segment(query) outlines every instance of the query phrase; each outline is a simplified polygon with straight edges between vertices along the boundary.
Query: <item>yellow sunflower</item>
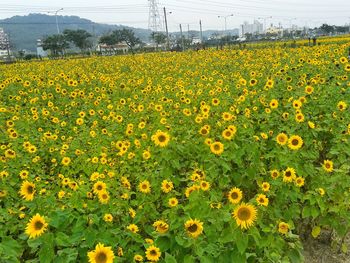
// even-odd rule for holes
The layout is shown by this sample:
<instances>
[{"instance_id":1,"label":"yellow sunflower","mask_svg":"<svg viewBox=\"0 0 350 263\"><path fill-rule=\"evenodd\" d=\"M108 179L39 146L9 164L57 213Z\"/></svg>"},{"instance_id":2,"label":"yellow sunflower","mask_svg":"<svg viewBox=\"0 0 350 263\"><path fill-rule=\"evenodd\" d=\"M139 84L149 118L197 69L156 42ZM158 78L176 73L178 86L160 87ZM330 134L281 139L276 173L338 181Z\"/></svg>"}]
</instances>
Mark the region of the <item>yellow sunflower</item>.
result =
<instances>
[{"instance_id":1,"label":"yellow sunflower","mask_svg":"<svg viewBox=\"0 0 350 263\"><path fill-rule=\"evenodd\" d=\"M236 204L240 202L243 196L242 192L239 188L233 187L235 188L232 188L228 194L228 198L230 202L230 203L235 204Z\"/></svg>"},{"instance_id":2,"label":"yellow sunflower","mask_svg":"<svg viewBox=\"0 0 350 263\"><path fill-rule=\"evenodd\" d=\"M145 253L146 255L147 260L154 262L160 261L159 260L161 256L161 253L159 248L153 245L147 248Z\"/></svg>"},{"instance_id":3,"label":"yellow sunflower","mask_svg":"<svg viewBox=\"0 0 350 263\"><path fill-rule=\"evenodd\" d=\"M329 160L324 160L324 162L322 166L325 171L328 172L332 172L333 170L333 162Z\"/></svg>"},{"instance_id":4,"label":"yellow sunflower","mask_svg":"<svg viewBox=\"0 0 350 263\"><path fill-rule=\"evenodd\" d=\"M132 232L135 233L139 232L139 230L138 226L134 224L131 224L127 226L127 229Z\"/></svg>"},{"instance_id":5,"label":"yellow sunflower","mask_svg":"<svg viewBox=\"0 0 350 263\"><path fill-rule=\"evenodd\" d=\"M288 147L293 150L297 150L301 148L303 144L303 141L301 137L297 135L294 135L290 137L288 141Z\"/></svg>"},{"instance_id":6,"label":"yellow sunflower","mask_svg":"<svg viewBox=\"0 0 350 263\"><path fill-rule=\"evenodd\" d=\"M89 263L113 263L113 261L115 257L113 250L112 251L111 247L105 247L103 244L99 243L98 243L95 248L95 250L88 252Z\"/></svg>"},{"instance_id":7,"label":"yellow sunflower","mask_svg":"<svg viewBox=\"0 0 350 263\"><path fill-rule=\"evenodd\" d=\"M222 153L224 150L224 145L220 142L215 142L211 144L210 147L211 152L217 155L223 154Z\"/></svg>"},{"instance_id":8,"label":"yellow sunflower","mask_svg":"<svg viewBox=\"0 0 350 263\"><path fill-rule=\"evenodd\" d=\"M153 227L155 227L155 229L158 233L162 233L162 234L167 232L169 228L169 226L165 221L161 220L158 220L153 223Z\"/></svg>"},{"instance_id":9,"label":"yellow sunflower","mask_svg":"<svg viewBox=\"0 0 350 263\"><path fill-rule=\"evenodd\" d=\"M289 224L288 224L284 222L280 222L278 226L278 231L283 234L287 234L289 230Z\"/></svg>"},{"instance_id":10,"label":"yellow sunflower","mask_svg":"<svg viewBox=\"0 0 350 263\"><path fill-rule=\"evenodd\" d=\"M187 220L184 225L188 235L193 238L197 238L203 231L203 222L202 222L197 219L189 219L191 220Z\"/></svg>"},{"instance_id":11,"label":"yellow sunflower","mask_svg":"<svg viewBox=\"0 0 350 263\"><path fill-rule=\"evenodd\" d=\"M165 193L169 193L174 187L172 182L167 180L163 180L162 183L161 190Z\"/></svg>"},{"instance_id":12,"label":"yellow sunflower","mask_svg":"<svg viewBox=\"0 0 350 263\"><path fill-rule=\"evenodd\" d=\"M93 192L96 194L98 194L104 191L106 191L106 185L105 183L101 181L97 181L93 186Z\"/></svg>"},{"instance_id":13,"label":"yellow sunflower","mask_svg":"<svg viewBox=\"0 0 350 263\"><path fill-rule=\"evenodd\" d=\"M152 139L156 145L162 147L166 147L168 144L170 140L170 135L168 133L160 131L157 131L155 135L152 136Z\"/></svg>"},{"instance_id":14,"label":"yellow sunflower","mask_svg":"<svg viewBox=\"0 0 350 263\"><path fill-rule=\"evenodd\" d=\"M259 194L256 199L256 200L258 204L258 205L267 207L269 202L269 199L265 196L267 195L261 194Z\"/></svg>"},{"instance_id":15,"label":"yellow sunflower","mask_svg":"<svg viewBox=\"0 0 350 263\"><path fill-rule=\"evenodd\" d=\"M288 136L284 133L279 133L276 138L277 143L281 145L285 145L286 144L288 140Z\"/></svg>"},{"instance_id":16,"label":"yellow sunflower","mask_svg":"<svg viewBox=\"0 0 350 263\"><path fill-rule=\"evenodd\" d=\"M37 213L36 215L32 217L27 225L25 232L28 236L29 234L29 238L35 238L43 234L47 229L48 225L44 218L39 214Z\"/></svg>"},{"instance_id":17,"label":"yellow sunflower","mask_svg":"<svg viewBox=\"0 0 350 263\"><path fill-rule=\"evenodd\" d=\"M139 191L143 193L147 193L146 194L151 192L151 188L150 183L148 180L146 180L142 181L139 185Z\"/></svg>"},{"instance_id":18,"label":"yellow sunflower","mask_svg":"<svg viewBox=\"0 0 350 263\"><path fill-rule=\"evenodd\" d=\"M22 184L19 192L23 199L25 199L27 201L32 201L34 197L35 191L35 184L27 181L24 181Z\"/></svg>"},{"instance_id":19,"label":"yellow sunflower","mask_svg":"<svg viewBox=\"0 0 350 263\"><path fill-rule=\"evenodd\" d=\"M292 182L296 177L296 173L294 168L292 168L288 167L283 173L283 182Z\"/></svg>"},{"instance_id":20,"label":"yellow sunflower","mask_svg":"<svg viewBox=\"0 0 350 263\"><path fill-rule=\"evenodd\" d=\"M168 205L171 207L176 207L178 204L178 199L174 197L172 199L171 197L168 201Z\"/></svg>"},{"instance_id":21,"label":"yellow sunflower","mask_svg":"<svg viewBox=\"0 0 350 263\"><path fill-rule=\"evenodd\" d=\"M253 225L257 218L257 211L254 205L242 203L233 211L232 215L236 221L237 225L241 227L241 229L247 229Z\"/></svg>"}]
</instances>

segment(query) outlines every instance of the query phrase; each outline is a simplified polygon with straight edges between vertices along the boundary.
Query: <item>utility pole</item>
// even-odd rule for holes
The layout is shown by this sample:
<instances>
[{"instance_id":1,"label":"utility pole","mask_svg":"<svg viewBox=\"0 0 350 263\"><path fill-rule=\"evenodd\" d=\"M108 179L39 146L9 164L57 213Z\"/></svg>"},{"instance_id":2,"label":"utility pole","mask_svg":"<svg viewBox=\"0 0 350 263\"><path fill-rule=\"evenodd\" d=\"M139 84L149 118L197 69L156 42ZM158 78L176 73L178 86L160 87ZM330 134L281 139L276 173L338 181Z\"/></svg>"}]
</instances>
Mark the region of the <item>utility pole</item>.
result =
<instances>
[{"instance_id":1,"label":"utility pole","mask_svg":"<svg viewBox=\"0 0 350 263\"><path fill-rule=\"evenodd\" d=\"M185 49L184 45L184 41L182 29L182 25L180 23L180 33L182 45L182 51L186 50Z\"/></svg>"},{"instance_id":2,"label":"utility pole","mask_svg":"<svg viewBox=\"0 0 350 263\"><path fill-rule=\"evenodd\" d=\"M168 26L167 22L166 9L164 6L163 8L165 23L166 30L167 42L167 50L171 49L170 48L169 37Z\"/></svg>"},{"instance_id":3,"label":"utility pole","mask_svg":"<svg viewBox=\"0 0 350 263\"><path fill-rule=\"evenodd\" d=\"M63 10L63 8L61 8L55 11L56 26L57 28L57 33L60 34L58 23L57 12L58 14L58 12Z\"/></svg>"},{"instance_id":4,"label":"utility pole","mask_svg":"<svg viewBox=\"0 0 350 263\"><path fill-rule=\"evenodd\" d=\"M11 62L10 49L10 41L9 36L8 34L5 41L7 52L7 61L10 62Z\"/></svg>"},{"instance_id":5,"label":"utility pole","mask_svg":"<svg viewBox=\"0 0 350 263\"><path fill-rule=\"evenodd\" d=\"M203 43L203 39L202 30L202 24L201 20L199 20L200 30L200 35L201 45Z\"/></svg>"},{"instance_id":6,"label":"utility pole","mask_svg":"<svg viewBox=\"0 0 350 263\"><path fill-rule=\"evenodd\" d=\"M233 14L232 14L225 16L220 16L219 14L218 18L224 18L225 24L225 28L224 29L226 36L227 34L227 18L233 16Z\"/></svg>"}]
</instances>

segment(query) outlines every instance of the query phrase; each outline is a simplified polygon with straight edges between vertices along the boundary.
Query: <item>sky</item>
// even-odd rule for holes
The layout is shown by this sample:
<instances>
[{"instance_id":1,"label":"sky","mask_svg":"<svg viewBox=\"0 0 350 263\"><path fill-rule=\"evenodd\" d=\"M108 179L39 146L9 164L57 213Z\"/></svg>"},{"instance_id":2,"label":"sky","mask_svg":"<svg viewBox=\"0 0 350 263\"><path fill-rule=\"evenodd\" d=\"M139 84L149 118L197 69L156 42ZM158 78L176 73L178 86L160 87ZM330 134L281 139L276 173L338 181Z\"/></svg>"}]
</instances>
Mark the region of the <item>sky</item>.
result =
<instances>
[{"instance_id":1,"label":"sky","mask_svg":"<svg viewBox=\"0 0 350 263\"><path fill-rule=\"evenodd\" d=\"M199 20L201 20L203 29L223 30L225 26L225 19L227 29L237 28L245 21L252 23L255 18L268 27L272 24L276 26L280 24L287 29L292 25L315 27L324 23L340 25L350 25L350 0L344 0L264 0L156 0L161 23L164 29L163 7L166 8L169 32L178 31L181 23L183 30L199 30ZM149 0L129 0L125 1L117 0L61 0L57 1L39 0L1 0L0 7L0 19L11 17L17 15L26 15L30 13L40 13L54 15L55 11L61 9L57 15L74 15L89 19L95 22L113 24L124 25L141 28L149 28Z\"/></svg>"}]
</instances>

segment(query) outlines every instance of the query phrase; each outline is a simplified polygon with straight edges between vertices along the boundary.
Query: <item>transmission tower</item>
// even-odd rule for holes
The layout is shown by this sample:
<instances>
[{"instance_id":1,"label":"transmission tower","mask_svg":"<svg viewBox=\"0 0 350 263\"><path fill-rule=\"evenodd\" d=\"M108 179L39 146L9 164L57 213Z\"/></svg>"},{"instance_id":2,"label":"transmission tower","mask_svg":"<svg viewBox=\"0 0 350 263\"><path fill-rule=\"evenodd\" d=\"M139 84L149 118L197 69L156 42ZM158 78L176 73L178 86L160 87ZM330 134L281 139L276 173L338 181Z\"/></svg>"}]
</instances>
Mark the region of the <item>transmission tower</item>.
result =
<instances>
[{"instance_id":1,"label":"transmission tower","mask_svg":"<svg viewBox=\"0 0 350 263\"><path fill-rule=\"evenodd\" d=\"M149 18L148 27L151 31L156 32L161 31L162 27L162 22L160 14L158 7L158 0L148 0L149 2Z\"/></svg>"}]
</instances>

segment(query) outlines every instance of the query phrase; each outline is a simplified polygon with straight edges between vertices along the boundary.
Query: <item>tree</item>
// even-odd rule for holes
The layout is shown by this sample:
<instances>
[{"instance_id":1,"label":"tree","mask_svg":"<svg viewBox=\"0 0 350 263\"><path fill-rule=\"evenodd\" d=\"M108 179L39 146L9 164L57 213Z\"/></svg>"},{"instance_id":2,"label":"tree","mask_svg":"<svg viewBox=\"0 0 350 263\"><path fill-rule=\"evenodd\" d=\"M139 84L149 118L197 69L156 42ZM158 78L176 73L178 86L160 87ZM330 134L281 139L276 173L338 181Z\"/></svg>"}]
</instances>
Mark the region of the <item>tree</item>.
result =
<instances>
[{"instance_id":1,"label":"tree","mask_svg":"<svg viewBox=\"0 0 350 263\"><path fill-rule=\"evenodd\" d=\"M150 37L157 45L157 46L161 44L164 44L166 41L167 36L164 33L160 32L152 32Z\"/></svg>"},{"instance_id":2,"label":"tree","mask_svg":"<svg viewBox=\"0 0 350 263\"><path fill-rule=\"evenodd\" d=\"M58 36L57 34L55 35L47 36L43 41L43 45L42 45L44 50L50 50L52 55L55 56L59 55L59 54L63 55L65 50L65 49L69 48L69 44L64 36L60 34Z\"/></svg>"},{"instance_id":3,"label":"tree","mask_svg":"<svg viewBox=\"0 0 350 263\"><path fill-rule=\"evenodd\" d=\"M320 28L321 30L327 34L335 32L334 31L334 27L327 24L323 24Z\"/></svg>"},{"instance_id":4,"label":"tree","mask_svg":"<svg viewBox=\"0 0 350 263\"><path fill-rule=\"evenodd\" d=\"M99 41L99 43L108 44L106 45L112 46L116 44L124 41L133 53L133 48L138 44L142 43L140 39L135 36L133 31L129 29L124 28L121 30L113 30L111 34L102 36Z\"/></svg>"},{"instance_id":5,"label":"tree","mask_svg":"<svg viewBox=\"0 0 350 263\"><path fill-rule=\"evenodd\" d=\"M92 46L91 37L92 35L88 32L85 30L80 29L76 30L73 30L67 29L65 30L64 30L63 34L67 41L71 42L82 51L83 51Z\"/></svg>"}]
</instances>

